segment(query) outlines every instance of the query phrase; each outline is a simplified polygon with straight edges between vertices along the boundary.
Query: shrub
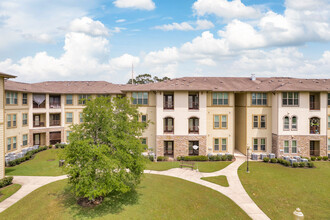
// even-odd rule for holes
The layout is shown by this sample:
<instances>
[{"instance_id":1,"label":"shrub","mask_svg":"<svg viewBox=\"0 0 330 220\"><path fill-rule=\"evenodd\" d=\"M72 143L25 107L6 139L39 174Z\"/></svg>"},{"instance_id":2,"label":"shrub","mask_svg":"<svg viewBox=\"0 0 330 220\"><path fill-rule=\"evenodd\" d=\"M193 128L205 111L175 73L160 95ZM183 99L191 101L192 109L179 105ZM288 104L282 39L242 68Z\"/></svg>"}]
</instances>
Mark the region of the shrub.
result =
<instances>
[{"instance_id":1,"label":"shrub","mask_svg":"<svg viewBox=\"0 0 330 220\"><path fill-rule=\"evenodd\" d=\"M299 164L298 163L298 162L294 162L292 165L292 167L296 168L296 166L297 168Z\"/></svg>"},{"instance_id":2,"label":"shrub","mask_svg":"<svg viewBox=\"0 0 330 220\"><path fill-rule=\"evenodd\" d=\"M186 161L208 161L208 157L206 156L202 156L203 155L199 156L185 156L184 159Z\"/></svg>"},{"instance_id":3,"label":"shrub","mask_svg":"<svg viewBox=\"0 0 330 220\"><path fill-rule=\"evenodd\" d=\"M6 178L0 179L0 188L7 186L11 184L12 184L13 177L4 177Z\"/></svg>"},{"instance_id":4,"label":"shrub","mask_svg":"<svg viewBox=\"0 0 330 220\"><path fill-rule=\"evenodd\" d=\"M273 163L277 163L277 159L275 158L271 158L270 162Z\"/></svg>"},{"instance_id":5,"label":"shrub","mask_svg":"<svg viewBox=\"0 0 330 220\"><path fill-rule=\"evenodd\" d=\"M327 161L329 159L328 156L323 156L322 160L323 159L325 161Z\"/></svg>"},{"instance_id":6,"label":"shrub","mask_svg":"<svg viewBox=\"0 0 330 220\"><path fill-rule=\"evenodd\" d=\"M314 157L313 155L310 159L312 160L310 161L315 161L316 159L315 155Z\"/></svg>"},{"instance_id":7,"label":"shrub","mask_svg":"<svg viewBox=\"0 0 330 220\"><path fill-rule=\"evenodd\" d=\"M217 157L217 156L212 155L208 157L210 161L216 161Z\"/></svg>"},{"instance_id":8,"label":"shrub","mask_svg":"<svg viewBox=\"0 0 330 220\"><path fill-rule=\"evenodd\" d=\"M51 145L49 145L48 148L50 149L54 146Z\"/></svg>"},{"instance_id":9,"label":"shrub","mask_svg":"<svg viewBox=\"0 0 330 220\"><path fill-rule=\"evenodd\" d=\"M221 161L226 161L227 160L227 156L226 155L222 155L224 156L221 156Z\"/></svg>"},{"instance_id":10,"label":"shrub","mask_svg":"<svg viewBox=\"0 0 330 220\"><path fill-rule=\"evenodd\" d=\"M321 155L320 157L319 155L317 158L318 161L321 161L322 159Z\"/></svg>"},{"instance_id":11,"label":"shrub","mask_svg":"<svg viewBox=\"0 0 330 220\"><path fill-rule=\"evenodd\" d=\"M216 161L221 161L222 160L221 156L217 155L216 157Z\"/></svg>"},{"instance_id":12,"label":"shrub","mask_svg":"<svg viewBox=\"0 0 330 220\"><path fill-rule=\"evenodd\" d=\"M263 158L263 162L264 162L268 163L270 159L268 157L264 157L266 158Z\"/></svg>"},{"instance_id":13,"label":"shrub","mask_svg":"<svg viewBox=\"0 0 330 220\"><path fill-rule=\"evenodd\" d=\"M278 158L277 161L277 163L282 163L282 159Z\"/></svg>"},{"instance_id":14,"label":"shrub","mask_svg":"<svg viewBox=\"0 0 330 220\"><path fill-rule=\"evenodd\" d=\"M154 156L150 155L149 154L148 158L152 163L154 160Z\"/></svg>"},{"instance_id":15,"label":"shrub","mask_svg":"<svg viewBox=\"0 0 330 220\"><path fill-rule=\"evenodd\" d=\"M16 164L16 160L13 160L8 162L9 166L15 166Z\"/></svg>"},{"instance_id":16,"label":"shrub","mask_svg":"<svg viewBox=\"0 0 330 220\"><path fill-rule=\"evenodd\" d=\"M177 159L177 161L180 161L184 159L184 157L182 156L178 156Z\"/></svg>"},{"instance_id":17,"label":"shrub","mask_svg":"<svg viewBox=\"0 0 330 220\"><path fill-rule=\"evenodd\" d=\"M311 168L315 167L313 162L308 162L307 165L310 169Z\"/></svg>"},{"instance_id":18,"label":"shrub","mask_svg":"<svg viewBox=\"0 0 330 220\"><path fill-rule=\"evenodd\" d=\"M305 167L305 162L300 162L299 165L299 167Z\"/></svg>"},{"instance_id":19,"label":"shrub","mask_svg":"<svg viewBox=\"0 0 330 220\"><path fill-rule=\"evenodd\" d=\"M228 161L232 161L233 157L233 155L229 154L228 156L227 154L227 159Z\"/></svg>"},{"instance_id":20,"label":"shrub","mask_svg":"<svg viewBox=\"0 0 330 220\"><path fill-rule=\"evenodd\" d=\"M283 165L286 166L290 166L290 162L285 160L283 160Z\"/></svg>"},{"instance_id":21,"label":"shrub","mask_svg":"<svg viewBox=\"0 0 330 220\"><path fill-rule=\"evenodd\" d=\"M58 148L63 148L61 149L65 148L66 144L56 143L55 146L56 150Z\"/></svg>"},{"instance_id":22,"label":"shrub","mask_svg":"<svg viewBox=\"0 0 330 220\"><path fill-rule=\"evenodd\" d=\"M157 161L164 161L164 156L158 156L157 159Z\"/></svg>"}]
</instances>

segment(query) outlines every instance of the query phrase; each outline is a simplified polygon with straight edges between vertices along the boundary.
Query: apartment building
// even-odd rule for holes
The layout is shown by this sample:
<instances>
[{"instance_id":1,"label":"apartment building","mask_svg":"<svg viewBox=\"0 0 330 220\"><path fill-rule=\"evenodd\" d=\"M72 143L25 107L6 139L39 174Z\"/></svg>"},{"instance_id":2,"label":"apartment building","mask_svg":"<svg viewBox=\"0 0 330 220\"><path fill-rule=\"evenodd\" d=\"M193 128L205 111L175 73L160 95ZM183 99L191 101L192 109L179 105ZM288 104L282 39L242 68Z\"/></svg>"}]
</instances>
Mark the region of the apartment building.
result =
<instances>
[{"instance_id":1,"label":"apartment building","mask_svg":"<svg viewBox=\"0 0 330 220\"><path fill-rule=\"evenodd\" d=\"M162 82L142 85L122 85L101 81L59 81L36 83L23 83L2 79L12 77L4 74L1 79L5 90L1 93L5 98L3 109L6 122L4 128L3 142L5 153L19 151L25 147L36 145L47 145L62 142L67 142L67 138L70 133L70 125L82 122L82 113L84 106L84 100L101 96L109 96L124 95L132 99L132 104L137 105L141 113L140 122L150 121L149 125L140 138L143 143L158 156L167 156L175 158L179 156L233 153L238 150L244 154L249 146L254 153L274 153L278 156L323 156L330 153L330 79L303 79L280 77L265 78L247 77L185 77Z\"/></svg>"}]
</instances>

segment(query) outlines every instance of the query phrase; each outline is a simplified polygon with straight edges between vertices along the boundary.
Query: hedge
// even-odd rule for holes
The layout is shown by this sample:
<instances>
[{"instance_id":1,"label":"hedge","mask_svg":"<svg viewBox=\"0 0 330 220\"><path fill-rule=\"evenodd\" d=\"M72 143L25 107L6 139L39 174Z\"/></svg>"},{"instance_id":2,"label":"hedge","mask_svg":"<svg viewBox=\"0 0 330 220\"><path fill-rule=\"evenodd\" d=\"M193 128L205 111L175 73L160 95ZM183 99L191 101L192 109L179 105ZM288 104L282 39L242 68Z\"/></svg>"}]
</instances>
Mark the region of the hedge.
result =
<instances>
[{"instance_id":1,"label":"hedge","mask_svg":"<svg viewBox=\"0 0 330 220\"><path fill-rule=\"evenodd\" d=\"M11 184L12 184L13 177L6 177L2 179L0 179L0 188L2 188Z\"/></svg>"},{"instance_id":2,"label":"hedge","mask_svg":"<svg viewBox=\"0 0 330 220\"><path fill-rule=\"evenodd\" d=\"M41 151L47 150L48 147L46 146L42 147L39 147L39 148L35 150L29 151L21 158L16 159L8 162L8 164L10 167L18 165L23 162L28 160L32 158L33 155Z\"/></svg>"}]
</instances>

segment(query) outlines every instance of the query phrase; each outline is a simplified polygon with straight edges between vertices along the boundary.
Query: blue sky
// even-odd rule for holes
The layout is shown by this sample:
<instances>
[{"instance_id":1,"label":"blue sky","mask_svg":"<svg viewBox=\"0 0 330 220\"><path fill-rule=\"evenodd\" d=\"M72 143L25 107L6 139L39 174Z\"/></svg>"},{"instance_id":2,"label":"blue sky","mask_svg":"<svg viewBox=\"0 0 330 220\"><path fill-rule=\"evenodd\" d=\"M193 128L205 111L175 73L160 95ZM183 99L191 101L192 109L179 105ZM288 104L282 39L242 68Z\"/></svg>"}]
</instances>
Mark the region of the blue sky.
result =
<instances>
[{"instance_id":1,"label":"blue sky","mask_svg":"<svg viewBox=\"0 0 330 220\"><path fill-rule=\"evenodd\" d=\"M131 67L133 62L135 75L146 73L159 76L179 77L188 76L249 76L253 74L260 76L287 76L307 78L330 78L330 3L326 0L274 0L270 1L254 0L144 0L82 1L66 0L51 1L41 0L24 0L18 1L0 0L0 71L18 76L17 80L31 82L50 80L105 80L116 83L125 83L130 77Z\"/></svg>"}]
</instances>

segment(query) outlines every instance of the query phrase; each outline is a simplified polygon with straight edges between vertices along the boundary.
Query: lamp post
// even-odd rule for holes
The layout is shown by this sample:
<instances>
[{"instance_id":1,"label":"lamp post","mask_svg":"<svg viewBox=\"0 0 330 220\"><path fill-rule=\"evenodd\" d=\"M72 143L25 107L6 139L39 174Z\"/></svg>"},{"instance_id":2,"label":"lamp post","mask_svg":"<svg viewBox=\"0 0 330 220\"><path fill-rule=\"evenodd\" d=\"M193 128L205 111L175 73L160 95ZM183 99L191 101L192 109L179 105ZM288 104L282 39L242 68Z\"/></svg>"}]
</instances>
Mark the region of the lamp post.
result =
<instances>
[{"instance_id":1,"label":"lamp post","mask_svg":"<svg viewBox=\"0 0 330 220\"><path fill-rule=\"evenodd\" d=\"M249 173L250 173L249 168L249 156L250 148L251 147L247 146L247 168L246 172Z\"/></svg>"}]
</instances>

